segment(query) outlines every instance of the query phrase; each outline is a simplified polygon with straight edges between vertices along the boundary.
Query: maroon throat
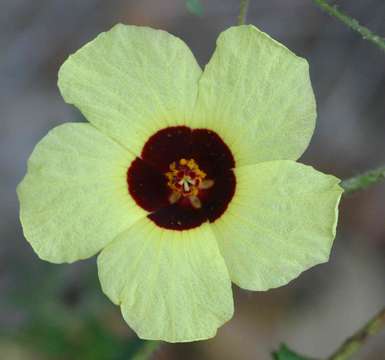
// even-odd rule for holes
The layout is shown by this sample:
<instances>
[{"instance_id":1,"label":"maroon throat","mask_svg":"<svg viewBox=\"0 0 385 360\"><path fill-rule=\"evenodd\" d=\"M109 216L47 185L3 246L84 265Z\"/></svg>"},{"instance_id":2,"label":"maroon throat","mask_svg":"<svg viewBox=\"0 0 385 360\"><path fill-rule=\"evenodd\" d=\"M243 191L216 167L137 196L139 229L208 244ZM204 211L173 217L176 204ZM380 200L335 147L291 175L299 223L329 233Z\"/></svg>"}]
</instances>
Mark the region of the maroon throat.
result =
<instances>
[{"instance_id":1,"label":"maroon throat","mask_svg":"<svg viewBox=\"0 0 385 360\"><path fill-rule=\"evenodd\" d=\"M165 128L152 135L144 145L140 158L138 157L132 162L127 172L127 180L129 192L138 205L150 212L148 216L154 223L163 228L175 230L185 230L194 228L207 221L214 222L224 213L235 192L236 181L233 170L235 163L232 153L224 142L215 132L205 129L193 129L183 126Z\"/></svg>"}]
</instances>

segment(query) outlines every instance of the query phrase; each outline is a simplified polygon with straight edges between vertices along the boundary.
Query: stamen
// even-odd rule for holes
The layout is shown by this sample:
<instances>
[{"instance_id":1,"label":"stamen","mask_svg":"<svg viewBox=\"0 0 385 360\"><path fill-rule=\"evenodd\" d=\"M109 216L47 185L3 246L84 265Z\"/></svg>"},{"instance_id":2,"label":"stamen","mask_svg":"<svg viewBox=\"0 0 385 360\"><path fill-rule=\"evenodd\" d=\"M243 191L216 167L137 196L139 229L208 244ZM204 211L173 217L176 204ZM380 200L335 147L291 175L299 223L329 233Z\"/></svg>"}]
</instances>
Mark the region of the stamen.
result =
<instances>
[{"instance_id":1,"label":"stamen","mask_svg":"<svg viewBox=\"0 0 385 360\"><path fill-rule=\"evenodd\" d=\"M169 197L169 202L172 204L177 203L181 196L181 193L173 191Z\"/></svg>"},{"instance_id":2,"label":"stamen","mask_svg":"<svg viewBox=\"0 0 385 360\"><path fill-rule=\"evenodd\" d=\"M190 190L189 182L188 179L184 179L183 181L182 179L184 190L185 192L189 192Z\"/></svg>"},{"instance_id":3,"label":"stamen","mask_svg":"<svg viewBox=\"0 0 385 360\"><path fill-rule=\"evenodd\" d=\"M199 185L199 189L207 189L211 188L214 184L214 181L210 179L206 179L202 181Z\"/></svg>"},{"instance_id":4,"label":"stamen","mask_svg":"<svg viewBox=\"0 0 385 360\"><path fill-rule=\"evenodd\" d=\"M197 209L201 208L202 205L200 199L196 196L190 196L189 199L192 206Z\"/></svg>"},{"instance_id":5,"label":"stamen","mask_svg":"<svg viewBox=\"0 0 385 360\"><path fill-rule=\"evenodd\" d=\"M198 166L194 159L186 159L182 158L178 162L174 162L169 165L170 171L164 174L168 180L168 185L172 191L168 201L172 204L176 203L183 197L187 197L194 208L198 209L202 207L201 201L198 195L199 195L200 190L205 190L210 188L214 185L214 181L210 179L206 179L206 174Z\"/></svg>"}]
</instances>

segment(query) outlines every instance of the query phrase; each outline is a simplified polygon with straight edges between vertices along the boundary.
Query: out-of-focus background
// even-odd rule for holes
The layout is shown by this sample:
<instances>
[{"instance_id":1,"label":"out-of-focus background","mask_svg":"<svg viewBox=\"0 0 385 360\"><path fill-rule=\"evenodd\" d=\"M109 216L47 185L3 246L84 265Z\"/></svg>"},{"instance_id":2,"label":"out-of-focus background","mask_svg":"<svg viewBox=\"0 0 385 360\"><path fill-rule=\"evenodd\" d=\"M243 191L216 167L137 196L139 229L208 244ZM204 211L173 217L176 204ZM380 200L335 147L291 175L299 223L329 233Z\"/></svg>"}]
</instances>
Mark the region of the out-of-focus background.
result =
<instances>
[{"instance_id":1,"label":"out-of-focus background","mask_svg":"<svg viewBox=\"0 0 385 360\"><path fill-rule=\"evenodd\" d=\"M203 67L213 52L218 34L235 23L238 10L238 0L203 0L204 16L198 17L187 12L183 0L1 0L0 25L0 358L6 360L53 359L128 359L140 343L121 318L119 311L100 291L94 258L69 265L54 265L39 260L23 237L18 217L18 206L15 188L26 171L26 161L34 146L48 130L63 122L82 119L76 109L65 104L56 86L58 69L68 55L101 32L120 22L164 29L182 38L191 48ZM313 268L285 287L267 292L247 292L234 287L236 307L234 318L219 330L218 335L212 340L188 344L166 344L154 355L154 359L248 359L267 360L271 351L284 341L300 352L316 357L326 357L350 334L381 308L385 302L385 184L343 200L338 231L330 262ZM248 20L309 61L319 114L316 132L309 148L301 161L343 178L385 162L385 55L377 48L323 13L308 0L252 0ZM341 0L337 3L347 12L381 35L385 34L385 2L381 0ZM381 333L369 343L354 359L385 360L385 334Z\"/></svg>"}]
</instances>

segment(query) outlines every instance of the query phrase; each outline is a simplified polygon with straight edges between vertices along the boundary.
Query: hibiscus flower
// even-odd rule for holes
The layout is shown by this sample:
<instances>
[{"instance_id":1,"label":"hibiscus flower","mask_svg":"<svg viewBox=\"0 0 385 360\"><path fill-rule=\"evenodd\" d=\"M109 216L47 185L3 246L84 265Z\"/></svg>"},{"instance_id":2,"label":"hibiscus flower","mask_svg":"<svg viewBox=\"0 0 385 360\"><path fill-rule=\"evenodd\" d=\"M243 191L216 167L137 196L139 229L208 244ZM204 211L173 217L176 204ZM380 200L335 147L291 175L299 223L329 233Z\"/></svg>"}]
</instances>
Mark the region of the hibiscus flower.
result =
<instances>
[{"instance_id":1,"label":"hibiscus flower","mask_svg":"<svg viewBox=\"0 0 385 360\"><path fill-rule=\"evenodd\" d=\"M232 282L245 289L262 291L286 284L308 268L328 260L335 233L341 190L338 179L296 162L306 148L314 131L316 108L307 62L253 26L232 27L221 34L210 62L202 71L188 47L179 39L163 31L142 27L117 25L80 49L65 62L59 71L59 87L66 102L75 105L90 123L67 123L51 130L37 145L29 160L27 173L18 189L24 235L40 258L54 263L71 262L98 254L97 264L102 290L115 304L120 305L124 319L141 338L178 342L205 339L214 336L218 327L231 318L233 313Z\"/></svg>"}]
</instances>

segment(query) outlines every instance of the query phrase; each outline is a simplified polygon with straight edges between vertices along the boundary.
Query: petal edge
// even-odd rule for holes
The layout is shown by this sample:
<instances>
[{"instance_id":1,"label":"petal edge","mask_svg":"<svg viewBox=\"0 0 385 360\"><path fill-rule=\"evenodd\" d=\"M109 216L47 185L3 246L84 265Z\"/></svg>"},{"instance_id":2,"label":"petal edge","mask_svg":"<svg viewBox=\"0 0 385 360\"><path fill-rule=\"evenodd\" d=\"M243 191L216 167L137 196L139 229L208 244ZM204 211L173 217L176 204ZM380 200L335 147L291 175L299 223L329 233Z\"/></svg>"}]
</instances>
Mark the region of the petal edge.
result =
<instances>
[{"instance_id":1,"label":"petal edge","mask_svg":"<svg viewBox=\"0 0 385 360\"><path fill-rule=\"evenodd\" d=\"M146 140L159 129L174 125L184 125L189 118L196 100L198 80L201 74L201 70L189 48L182 40L162 30L156 30L151 28L118 24L108 31L100 34L68 58L59 70L58 86L66 102L75 105L91 123L135 154L139 155Z\"/></svg>"},{"instance_id":2,"label":"petal edge","mask_svg":"<svg viewBox=\"0 0 385 360\"><path fill-rule=\"evenodd\" d=\"M177 231L163 230L146 218L138 222L125 233L104 249L98 257L99 278L104 292L115 304L120 304L123 316L126 321L141 338L171 342L183 342L207 339L215 335L218 327L231 318L233 311L233 304L231 284L227 270L210 227L207 223L195 229L187 231Z\"/></svg>"},{"instance_id":3,"label":"petal edge","mask_svg":"<svg viewBox=\"0 0 385 360\"><path fill-rule=\"evenodd\" d=\"M335 234L338 214L338 205L342 192L338 179L333 176L323 174L310 167L290 161L273 161L235 169L237 180L237 190L228 210L213 226L221 251L229 270L232 281L243 288L253 290L266 290L284 285L312 266L328 261Z\"/></svg>"},{"instance_id":4,"label":"petal edge","mask_svg":"<svg viewBox=\"0 0 385 360\"><path fill-rule=\"evenodd\" d=\"M309 75L309 67L306 60L297 56L283 45L252 25L242 25L227 29L218 37L216 50L204 70L199 82L198 99L194 114L195 126L209 128L219 133L234 152L237 166L241 166L274 160L297 160L307 148L315 127L316 105Z\"/></svg>"},{"instance_id":5,"label":"petal edge","mask_svg":"<svg viewBox=\"0 0 385 360\"><path fill-rule=\"evenodd\" d=\"M54 263L71 262L94 255L120 232L127 228L134 222L147 214L134 203L127 190L126 171L133 158L130 153L89 124L83 123L66 123L51 130L36 146L28 161L27 173L17 189L20 206L20 217L25 237L40 258Z\"/></svg>"}]
</instances>

